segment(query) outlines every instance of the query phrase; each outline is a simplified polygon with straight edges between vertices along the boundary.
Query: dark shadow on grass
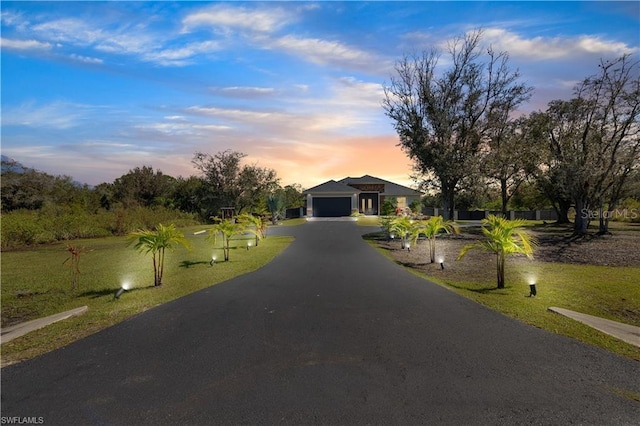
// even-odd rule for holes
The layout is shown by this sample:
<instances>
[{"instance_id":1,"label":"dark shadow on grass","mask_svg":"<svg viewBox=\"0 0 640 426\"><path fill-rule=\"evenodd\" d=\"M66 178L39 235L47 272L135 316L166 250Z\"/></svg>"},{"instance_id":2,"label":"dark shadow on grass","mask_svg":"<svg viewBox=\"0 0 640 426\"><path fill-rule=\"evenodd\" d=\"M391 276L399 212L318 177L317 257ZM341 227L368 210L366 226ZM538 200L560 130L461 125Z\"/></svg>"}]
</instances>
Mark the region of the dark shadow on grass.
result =
<instances>
[{"instance_id":1,"label":"dark shadow on grass","mask_svg":"<svg viewBox=\"0 0 640 426\"><path fill-rule=\"evenodd\" d=\"M397 260L395 262L399 265L404 267L411 268L415 269L421 266L423 266L423 267L431 263L429 262L418 263L414 262L405 262Z\"/></svg>"},{"instance_id":2,"label":"dark shadow on grass","mask_svg":"<svg viewBox=\"0 0 640 426\"><path fill-rule=\"evenodd\" d=\"M481 294L493 294L508 295L502 291L506 289L500 289L496 287L472 288L462 285L454 283L447 281L446 285L456 289L473 292Z\"/></svg>"},{"instance_id":3,"label":"dark shadow on grass","mask_svg":"<svg viewBox=\"0 0 640 426\"><path fill-rule=\"evenodd\" d=\"M372 232L374 233L369 233L362 235L363 240L376 241L389 241L388 233L384 232Z\"/></svg>"},{"instance_id":4,"label":"dark shadow on grass","mask_svg":"<svg viewBox=\"0 0 640 426\"><path fill-rule=\"evenodd\" d=\"M93 299L109 295L113 296L120 288L104 288L106 289L88 291L78 294L77 298L78 297L87 297ZM157 288L153 285L142 287L135 287L130 289L125 292L129 293L152 288Z\"/></svg>"},{"instance_id":5,"label":"dark shadow on grass","mask_svg":"<svg viewBox=\"0 0 640 426\"><path fill-rule=\"evenodd\" d=\"M210 264L210 261L199 261L183 260L182 262L181 260L179 267L184 268L189 268L189 267L201 264L208 265Z\"/></svg>"}]
</instances>

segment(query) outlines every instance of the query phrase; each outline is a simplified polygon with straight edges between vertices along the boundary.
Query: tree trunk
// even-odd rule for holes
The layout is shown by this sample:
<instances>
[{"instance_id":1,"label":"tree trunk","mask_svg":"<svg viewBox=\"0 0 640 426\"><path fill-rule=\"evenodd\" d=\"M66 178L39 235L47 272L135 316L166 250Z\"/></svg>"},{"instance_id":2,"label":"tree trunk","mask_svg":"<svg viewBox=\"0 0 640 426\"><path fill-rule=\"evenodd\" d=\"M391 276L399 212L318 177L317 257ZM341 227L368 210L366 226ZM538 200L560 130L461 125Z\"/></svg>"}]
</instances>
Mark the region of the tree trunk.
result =
<instances>
[{"instance_id":1,"label":"tree trunk","mask_svg":"<svg viewBox=\"0 0 640 426\"><path fill-rule=\"evenodd\" d=\"M158 273L158 269L157 264L156 255L154 252L153 257L154 276L154 286L159 286Z\"/></svg>"},{"instance_id":2,"label":"tree trunk","mask_svg":"<svg viewBox=\"0 0 640 426\"><path fill-rule=\"evenodd\" d=\"M432 238L429 238L430 258L430 262L433 263L435 263L435 237L431 237Z\"/></svg>"},{"instance_id":3,"label":"tree trunk","mask_svg":"<svg viewBox=\"0 0 640 426\"><path fill-rule=\"evenodd\" d=\"M497 257L497 288L502 290L505 286L504 271L504 254L498 252Z\"/></svg>"},{"instance_id":4,"label":"tree trunk","mask_svg":"<svg viewBox=\"0 0 640 426\"><path fill-rule=\"evenodd\" d=\"M609 230L609 222L612 217L617 206L617 202L610 202L608 209L605 211L601 205L600 211L599 228L598 235L612 234Z\"/></svg>"},{"instance_id":5,"label":"tree trunk","mask_svg":"<svg viewBox=\"0 0 640 426\"><path fill-rule=\"evenodd\" d=\"M559 224L567 224L571 222L568 217L568 213L572 203L568 201L558 200L557 203L555 202L552 203L554 209L558 217L557 222Z\"/></svg>"},{"instance_id":6,"label":"tree trunk","mask_svg":"<svg viewBox=\"0 0 640 426\"><path fill-rule=\"evenodd\" d=\"M225 238L224 247L224 251L223 249L224 255L224 259L225 261L229 261L230 242L228 237L223 237Z\"/></svg>"},{"instance_id":7,"label":"tree trunk","mask_svg":"<svg viewBox=\"0 0 640 426\"><path fill-rule=\"evenodd\" d=\"M444 189L444 187L442 191L443 207L443 218L446 222L446 220L454 220L454 212L455 208L454 197L455 193L454 189Z\"/></svg>"},{"instance_id":8,"label":"tree trunk","mask_svg":"<svg viewBox=\"0 0 640 426\"><path fill-rule=\"evenodd\" d=\"M165 249L161 248L159 253L158 260L158 286L162 285L163 275L164 261L165 253Z\"/></svg>"},{"instance_id":9,"label":"tree trunk","mask_svg":"<svg viewBox=\"0 0 640 426\"><path fill-rule=\"evenodd\" d=\"M587 232L590 220L588 207L586 201L580 197L576 199L575 206L576 214L574 224L574 234L579 235L585 235Z\"/></svg>"},{"instance_id":10,"label":"tree trunk","mask_svg":"<svg viewBox=\"0 0 640 426\"><path fill-rule=\"evenodd\" d=\"M505 179L500 179L501 192L502 210L502 216L506 219L508 219L507 205L508 203L507 180Z\"/></svg>"}]
</instances>

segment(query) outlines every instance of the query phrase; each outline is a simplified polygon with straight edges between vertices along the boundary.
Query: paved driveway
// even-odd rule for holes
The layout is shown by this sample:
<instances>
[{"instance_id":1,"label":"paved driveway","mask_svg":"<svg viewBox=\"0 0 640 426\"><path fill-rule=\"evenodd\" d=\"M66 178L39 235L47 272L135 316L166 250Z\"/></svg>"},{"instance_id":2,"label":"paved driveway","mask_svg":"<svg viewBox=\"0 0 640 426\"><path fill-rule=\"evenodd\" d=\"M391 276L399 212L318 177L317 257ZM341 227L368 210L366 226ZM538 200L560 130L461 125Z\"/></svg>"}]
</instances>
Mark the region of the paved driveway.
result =
<instances>
[{"instance_id":1,"label":"paved driveway","mask_svg":"<svg viewBox=\"0 0 640 426\"><path fill-rule=\"evenodd\" d=\"M416 277L381 256L359 237L367 230L349 222L316 222L293 228L281 228L277 231L294 233L296 240L288 249L263 269L169 303L40 358L2 369L2 416L42 417L46 424L155 424L292 424L358 425L477 424L505 425L528 424L638 424L640 404L619 395L628 391L640 393L640 366L635 362L517 322Z\"/></svg>"}]
</instances>

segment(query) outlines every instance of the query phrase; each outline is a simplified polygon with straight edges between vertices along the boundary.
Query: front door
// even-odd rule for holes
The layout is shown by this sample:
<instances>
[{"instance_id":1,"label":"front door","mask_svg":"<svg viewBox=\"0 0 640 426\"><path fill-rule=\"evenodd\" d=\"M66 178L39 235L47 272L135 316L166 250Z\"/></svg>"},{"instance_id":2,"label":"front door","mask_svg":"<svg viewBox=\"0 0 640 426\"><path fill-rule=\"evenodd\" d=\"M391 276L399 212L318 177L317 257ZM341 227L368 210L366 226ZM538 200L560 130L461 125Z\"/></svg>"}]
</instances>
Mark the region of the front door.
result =
<instances>
[{"instance_id":1,"label":"front door","mask_svg":"<svg viewBox=\"0 0 640 426\"><path fill-rule=\"evenodd\" d=\"M360 213L367 215L378 215L378 205L379 193L360 193L359 196L359 207Z\"/></svg>"}]
</instances>

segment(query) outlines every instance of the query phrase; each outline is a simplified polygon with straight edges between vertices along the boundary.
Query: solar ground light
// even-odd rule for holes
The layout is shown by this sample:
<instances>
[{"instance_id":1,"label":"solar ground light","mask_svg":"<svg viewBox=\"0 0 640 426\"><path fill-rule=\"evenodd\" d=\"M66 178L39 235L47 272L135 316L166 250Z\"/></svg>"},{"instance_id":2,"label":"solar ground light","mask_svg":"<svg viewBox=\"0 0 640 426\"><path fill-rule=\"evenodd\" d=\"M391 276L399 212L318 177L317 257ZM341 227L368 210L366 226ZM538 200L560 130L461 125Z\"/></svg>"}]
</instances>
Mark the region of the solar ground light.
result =
<instances>
[{"instance_id":1,"label":"solar ground light","mask_svg":"<svg viewBox=\"0 0 640 426\"><path fill-rule=\"evenodd\" d=\"M530 292L529 297L536 296L537 292L536 288L536 284L533 280L529 282Z\"/></svg>"},{"instance_id":2,"label":"solar ground light","mask_svg":"<svg viewBox=\"0 0 640 426\"><path fill-rule=\"evenodd\" d=\"M216 256L214 254L211 258L211 261L209 262L210 266L213 266L214 265L216 260Z\"/></svg>"},{"instance_id":3,"label":"solar ground light","mask_svg":"<svg viewBox=\"0 0 640 426\"><path fill-rule=\"evenodd\" d=\"M251 241L248 241L247 244L247 251L249 250L252 244Z\"/></svg>"},{"instance_id":4,"label":"solar ground light","mask_svg":"<svg viewBox=\"0 0 640 426\"><path fill-rule=\"evenodd\" d=\"M130 283L128 282L124 282L119 289L115 292L114 297L114 299L119 299L122 294L126 291L130 289Z\"/></svg>"},{"instance_id":5,"label":"solar ground light","mask_svg":"<svg viewBox=\"0 0 640 426\"><path fill-rule=\"evenodd\" d=\"M441 270L444 270L444 258L440 257L439 259L438 257L438 263L440 264Z\"/></svg>"}]
</instances>

